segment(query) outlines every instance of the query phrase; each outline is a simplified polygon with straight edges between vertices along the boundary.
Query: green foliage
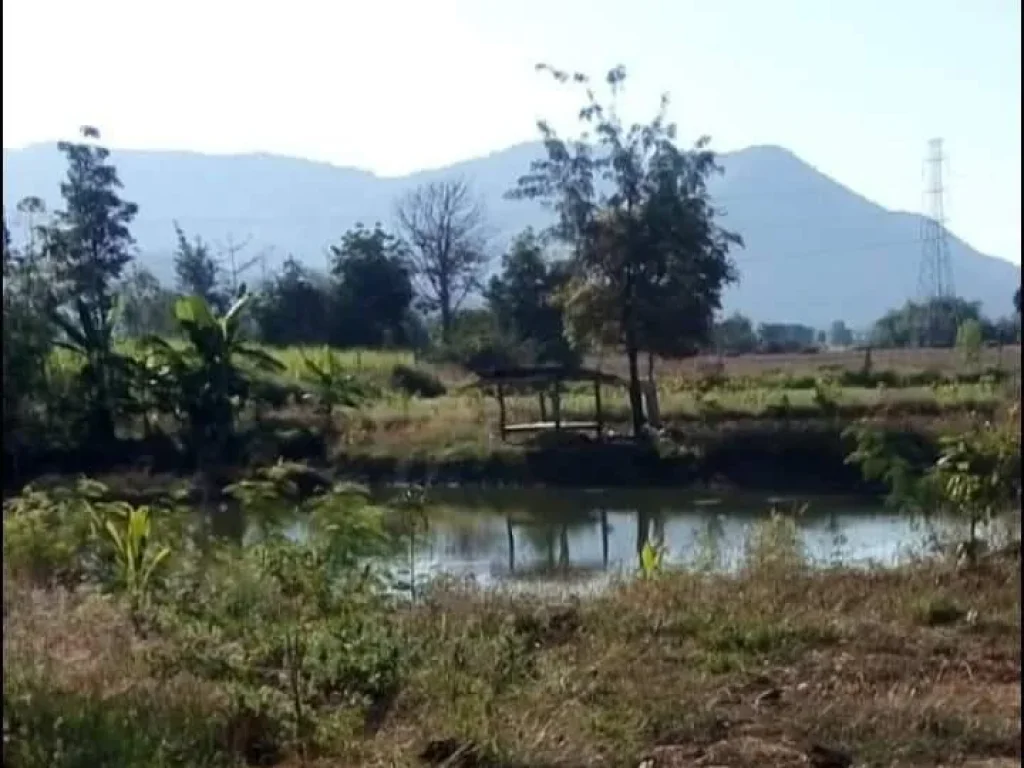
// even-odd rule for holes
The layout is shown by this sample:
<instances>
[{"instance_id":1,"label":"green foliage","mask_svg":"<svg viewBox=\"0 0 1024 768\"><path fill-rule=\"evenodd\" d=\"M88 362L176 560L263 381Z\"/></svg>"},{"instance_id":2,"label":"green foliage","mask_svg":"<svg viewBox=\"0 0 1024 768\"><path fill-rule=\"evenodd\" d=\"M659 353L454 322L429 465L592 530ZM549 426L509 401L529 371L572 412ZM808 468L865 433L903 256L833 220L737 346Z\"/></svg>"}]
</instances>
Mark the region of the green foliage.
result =
<instances>
[{"instance_id":1,"label":"green foliage","mask_svg":"<svg viewBox=\"0 0 1024 768\"><path fill-rule=\"evenodd\" d=\"M332 293L333 288L326 276L312 272L293 257L289 257L284 263L280 271L261 286L253 306L253 314L262 342L275 345L302 344L322 344L331 341L334 327Z\"/></svg>"},{"instance_id":2,"label":"green foliage","mask_svg":"<svg viewBox=\"0 0 1024 768\"><path fill-rule=\"evenodd\" d=\"M59 584L74 586L88 579L98 579L100 574L96 558L94 516L106 490L101 484L80 479L72 488L45 489L28 486L18 495L3 502L3 558L5 570L14 577L25 579L37 585Z\"/></svg>"},{"instance_id":3,"label":"green foliage","mask_svg":"<svg viewBox=\"0 0 1024 768\"><path fill-rule=\"evenodd\" d=\"M955 297L948 299L934 299L923 303L909 302L899 309L892 310L876 322L873 332L873 343L881 347L900 347L915 346L948 347L954 346L960 324L969 320L981 321L980 304Z\"/></svg>"},{"instance_id":4,"label":"green foliage","mask_svg":"<svg viewBox=\"0 0 1024 768\"><path fill-rule=\"evenodd\" d=\"M319 406L328 418L337 407L352 408L358 407L370 394L368 387L360 379L349 373L339 354L329 347L324 347L317 357L309 357L303 351L303 380L313 387Z\"/></svg>"},{"instance_id":5,"label":"green foliage","mask_svg":"<svg viewBox=\"0 0 1024 768\"><path fill-rule=\"evenodd\" d=\"M654 579L662 570L666 548L663 543L655 543L649 540L641 547L640 558L640 573L643 579Z\"/></svg>"},{"instance_id":6,"label":"green foliage","mask_svg":"<svg viewBox=\"0 0 1024 768\"><path fill-rule=\"evenodd\" d=\"M203 299L197 296L180 298L175 305L175 318L187 341L187 347L179 348L158 337L146 340L150 355L146 369L153 387L163 394L164 403L186 424L193 449L207 458L219 459L223 457L234 435L236 418L250 395L250 379L239 363L244 361L262 371L271 372L282 370L283 364L259 348L244 342L241 331L241 317L252 296L247 294L238 299L223 317L217 317Z\"/></svg>"},{"instance_id":7,"label":"green foliage","mask_svg":"<svg viewBox=\"0 0 1024 768\"><path fill-rule=\"evenodd\" d=\"M53 340L53 330L46 316L47 285L38 253L31 249L18 251L11 245L5 217L3 229L3 294L2 355L4 454L14 454L31 429L33 395L37 395L45 386L45 365Z\"/></svg>"},{"instance_id":8,"label":"green foliage","mask_svg":"<svg viewBox=\"0 0 1024 768\"><path fill-rule=\"evenodd\" d=\"M548 157L535 163L510 194L520 198L537 198L553 203L560 218L552 233L573 248L573 274L580 287L575 293L575 303L594 303L601 308L602 324L587 323L589 328L616 329L630 364L631 402L634 432L640 434L644 420L636 358L641 349L653 354L675 355L692 353L708 338L723 288L736 277L728 255L730 248L741 243L740 238L718 226L707 188L707 178L720 170L704 138L690 152L677 148L675 127L666 121L667 98L663 98L658 114L648 124L626 127L618 116L615 103L627 76L623 67L612 69L605 79L610 88L610 104L600 104L586 76L559 71L542 65L559 82L585 87L585 102L579 113L584 134L575 141L565 141L545 122L539 123ZM598 179L611 184L609 193L599 193ZM579 309L576 315L594 317L595 313ZM595 147L586 131L597 137Z\"/></svg>"},{"instance_id":9,"label":"green foliage","mask_svg":"<svg viewBox=\"0 0 1024 768\"><path fill-rule=\"evenodd\" d=\"M976 367L979 361L983 340L981 323L975 319L969 319L962 322L958 328L955 343L957 348L963 356L965 362L968 366Z\"/></svg>"},{"instance_id":10,"label":"green foliage","mask_svg":"<svg viewBox=\"0 0 1024 768\"><path fill-rule=\"evenodd\" d=\"M509 251L503 258L501 274L492 278L485 296L494 314L498 329L523 348L528 362L539 363L573 364L579 362L579 355L568 342L563 308L556 299L570 278L567 264L550 262L545 256L540 238L530 229L516 237Z\"/></svg>"},{"instance_id":11,"label":"green foliage","mask_svg":"<svg viewBox=\"0 0 1024 768\"><path fill-rule=\"evenodd\" d=\"M758 339L750 319L738 313L734 314L715 324L713 335L713 341L715 349L722 353L733 354L744 354L754 352L758 345Z\"/></svg>"},{"instance_id":12,"label":"green foliage","mask_svg":"<svg viewBox=\"0 0 1024 768\"><path fill-rule=\"evenodd\" d=\"M435 374L423 368L400 364L393 368L391 376L391 384L393 388L408 395L426 398L434 398L443 396L447 390L445 386Z\"/></svg>"},{"instance_id":13,"label":"green foliage","mask_svg":"<svg viewBox=\"0 0 1024 768\"><path fill-rule=\"evenodd\" d=\"M345 717L354 713L366 718L375 708L387 705L397 695L403 661L402 644L386 620L387 601L381 589L383 583L366 558L389 551L380 511L369 506L362 490L342 487L297 503L289 482L281 476L235 484L229 491L250 512L260 515L262 505L298 503L298 512L310 522L299 542L272 530L240 552L226 549L200 571L183 575L172 588L172 602L163 615L162 631L174 641L173 652L159 660L166 676L183 671L228 686L235 691L236 706L250 718L277 724L280 732L270 736L300 751L321 748L352 736Z\"/></svg>"},{"instance_id":14,"label":"green foliage","mask_svg":"<svg viewBox=\"0 0 1024 768\"><path fill-rule=\"evenodd\" d=\"M154 581L171 552L169 547L151 543L151 509L146 506L134 507L125 503L111 503L92 513L93 529L100 531L112 550L117 577L117 585L126 591L134 607L143 608L148 604Z\"/></svg>"},{"instance_id":15,"label":"green foliage","mask_svg":"<svg viewBox=\"0 0 1024 768\"><path fill-rule=\"evenodd\" d=\"M745 564L747 568L758 570L790 570L798 568L806 564L806 555L797 520L807 510L805 504L788 514L773 508L768 518L755 523L749 532L745 544Z\"/></svg>"},{"instance_id":16,"label":"green foliage","mask_svg":"<svg viewBox=\"0 0 1024 768\"><path fill-rule=\"evenodd\" d=\"M130 271L127 277L118 285L118 296L121 309L119 316L119 329L128 338L139 338L149 335L167 335L173 330L173 306L175 298L173 293L165 289L150 271L136 265Z\"/></svg>"},{"instance_id":17,"label":"green foliage","mask_svg":"<svg viewBox=\"0 0 1024 768\"><path fill-rule=\"evenodd\" d=\"M920 457L910 457L879 430L865 423L846 430L856 441L856 447L847 461L860 465L867 479L883 481L889 487L889 500L901 508L923 514L951 514L970 524L970 544L975 542L978 526L992 522L996 517L1020 506L1021 488L1021 450L1019 404L1015 404L998 420L975 419L970 428L957 434L940 437L940 454L923 469L920 465Z\"/></svg>"},{"instance_id":18,"label":"green foliage","mask_svg":"<svg viewBox=\"0 0 1024 768\"><path fill-rule=\"evenodd\" d=\"M174 266L178 291L183 295L201 297L214 311L221 312L227 310L228 300L221 286L221 267L210 253L209 246L198 237L190 241L180 226L175 221L174 226L177 246L174 256Z\"/></svg>"},{"instance_id":19,"label":"green foliage","mask_svg":"<svg viewBox=\"0 0 1024 768\"><path fill-rule=\"evenodd\" d=\"M990 523L998 515L1020 507L1021 495L1021 437L1019 415L1019 406L1014 406L1002 422L982 421L969 431L960 434L943 437L940 442L940 456L925 477L925 482L931 486L941 500L944 508L969 522L971 543L975 542L978 526Z\"/></svg>"},{"instance_id":20,"label":"green foliage","mask_svg":"<svg viewBox=\"0 0 1024 768\"><path fill-rule=\"evenodd\" d=\"M331 246L331 273L336 282L333 315L332 341L341 346L386 347L407 345L410 340L408 322L414 296L408 250L404 244L377 224L372 230L359 225L344 234L340 246Z\"/></svg>"},{"instance_id":21,"label":"green foliage","mask_svg":"<svg viewBox=\"0 0 1024 768\"><path fill-rule=\"evenodd\" d=\"M5 765L20 768L171 768L185 764L199 768L228 768L235 764L223 747L223 723L210 718L209 713L183 707L130 690L119 695L101 697L80 692L55 689L50 681L16 668L6 667L4 678L3 715L3 757Z\"/></svg>"}]
</instances>

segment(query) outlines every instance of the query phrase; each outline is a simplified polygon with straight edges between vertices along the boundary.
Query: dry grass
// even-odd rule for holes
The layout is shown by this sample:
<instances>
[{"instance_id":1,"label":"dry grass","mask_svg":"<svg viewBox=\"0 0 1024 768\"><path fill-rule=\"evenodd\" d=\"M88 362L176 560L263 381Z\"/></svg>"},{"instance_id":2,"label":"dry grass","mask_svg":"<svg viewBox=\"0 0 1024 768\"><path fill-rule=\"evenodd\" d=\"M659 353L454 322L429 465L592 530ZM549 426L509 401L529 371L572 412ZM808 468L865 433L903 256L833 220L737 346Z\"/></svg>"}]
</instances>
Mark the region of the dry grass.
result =
<instances>
[{"instance_id":1,"label":"dry grass","mask_svg":"<svg viewBox=\"0 0 1024 768\"><path fill-rule=\"evenodd\" d=\"M864 367L865 351L852 349L808 354L749 354L734 356L703 355L685 360L658 360L656 369L662 376L678 375L692 377L702 370L722 364L726 376L748 377L781 372L794 374L815 372L822 369L857 371ZM955 349L871 349L871 368L876 371L891 371L904 373L929 370L951 373L962 372L966 367L962 353ZM988 347L982 350L978 364L983 368L1001 368L1008 371L1021 371L1021 345L1008 345L1003 347ZM620 356L606 355L603 368L625 374L625 362Z\"/></svg>"},{"instance_id":2,"label":"dry grass","mask_svg":"<svg viewBox=\"0 0 1024 768\"><path fill-rule=\"evenodd\" d=\"M622 585L591 601L554 604L454 588L436 591L416 608L398 609L391 619L407 638L411 661L400 696L378 733L354 738L344 753L317 765L405 766L421 764L417 757L432 740L437 753L456 746L477 759L449 765L536 766L636 766L647 755L654 765L806 765L811 743L838 750L867 766L955 764L1020 757L1019 563L990 562L970 572L923 563L891 571L808 571L794 565L768 565L731 577L678 573ZM215 687L179 680L169 687L147 667L147 643L134 638L117 607L104 600L71 598L59 593L27 592L5 586L4 653L5 681L27 669L45 670L46 688L75 692L111 707L131 693L136 710L151 713L139 722L154 728L154 712L201 711L218 727L219 692Z\"/></svg>"}]
</instances>

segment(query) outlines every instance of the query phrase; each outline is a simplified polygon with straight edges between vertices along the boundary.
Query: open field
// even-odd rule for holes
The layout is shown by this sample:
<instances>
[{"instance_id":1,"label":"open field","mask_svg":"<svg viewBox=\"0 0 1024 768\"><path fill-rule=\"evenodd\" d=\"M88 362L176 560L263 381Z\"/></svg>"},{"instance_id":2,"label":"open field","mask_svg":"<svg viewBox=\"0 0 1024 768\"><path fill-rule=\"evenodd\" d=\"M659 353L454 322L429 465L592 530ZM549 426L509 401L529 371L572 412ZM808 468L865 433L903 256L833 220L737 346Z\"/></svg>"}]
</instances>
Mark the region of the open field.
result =
<instances>
[{"instance_id":1,"label":"open field","mask_svg":"<svg viewBox=\"0 0 1024 768\"><path fill-rule=\"evenodd\" d=\"M655 365L659 375L691 377L721 367L721 372L727 376L749 377L772 373L814 373L821 370L836 370L857 371L863 369L866 351L850 349L809 354L749 354L733 356L704 355L684 360L658 360ZM902 373L920 371L935 371L945 373L961 372L967 368L961 351L954 349L871 349L871 366L873 370ZM987 347L982 350L977 364L982 368L999 368L1011 372L1021 370L1021 345L1008 345L1001 347ZM605 369L624 375L626 371L622 355L608 355L603 358Z\"/></svg>"},{"instance_id":2,"label":"open field","mask_svg":"<svg viewBox=\"0 0 1024 768\"><path fill-rule=\"evenodd\" d=\"M297 748L287 695L277 700L277 685L288 691L287 659L270 660L262 677L252 678L245 665L256 663L260 637L239 636L220 672L203 660L203 636L179 632L137 634L119 602L93 595L34 590L4 578L4 763L19 768L264 765L363 766L619 767L908 766L1019 764L1021 753L1019 563L993 560L967 572L934 562L887 571L833 570L814 572L765 550L736 578L672 572L623 586L590 601L549 604L452 587L434 590L413 607L354 608L381 643L378 654L350 664L384 665L383 653L397 652L382 705L362 697L306 706L311 747ZM358 668L309 668L297 681L314 687L324 674L365 675ZM310 607L310 633L327 620ZM168 603L168 616L182 609Z\"/></svg>"}]
</instances>

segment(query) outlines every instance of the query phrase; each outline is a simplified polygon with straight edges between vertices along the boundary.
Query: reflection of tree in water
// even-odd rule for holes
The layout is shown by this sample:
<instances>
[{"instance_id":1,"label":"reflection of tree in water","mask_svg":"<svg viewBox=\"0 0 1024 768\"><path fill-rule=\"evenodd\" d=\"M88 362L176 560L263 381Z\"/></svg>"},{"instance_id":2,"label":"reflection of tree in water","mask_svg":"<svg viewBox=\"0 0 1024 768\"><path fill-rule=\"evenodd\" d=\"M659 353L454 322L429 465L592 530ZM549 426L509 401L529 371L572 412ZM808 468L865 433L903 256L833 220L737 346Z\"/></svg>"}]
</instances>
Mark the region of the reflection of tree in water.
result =
<instances>
[{"instance_id":1,"label":"reflection of tree in water","mask_svg":"<svg viewBox=\"0 0 1024 768\"><path fill-rule=\"evenodd\" d=\"M509 516L507 520L507 532L509 555L509 571L515 572L517 567L535 571L539 569L552 573L566 573L574 569L570 544L570 534L574 531L583 531L592 529L594 521L583 521L571 523L564 520L548 522L532 519L519 519ZM533 566L517 557L516 546L517 540L526 543L533 552L537 553L540 562ZM602 531L602 567L606 569L608 556L607 525L606 517L601 515L600 531Z\"/></svg>"},{"instance_id":2,"label":"reflection of tree in water","mask_svg":"<svg viewBox=\"0 0 1024 768\"><path fill-rule=\"evenodd\" d=\"M694 542L694 564L699 568L709 570L717 570L723 566L723 544L726 539L726 534L723 516L710 511L706 515L701 525Z\"/></svg>"}]
</instances>

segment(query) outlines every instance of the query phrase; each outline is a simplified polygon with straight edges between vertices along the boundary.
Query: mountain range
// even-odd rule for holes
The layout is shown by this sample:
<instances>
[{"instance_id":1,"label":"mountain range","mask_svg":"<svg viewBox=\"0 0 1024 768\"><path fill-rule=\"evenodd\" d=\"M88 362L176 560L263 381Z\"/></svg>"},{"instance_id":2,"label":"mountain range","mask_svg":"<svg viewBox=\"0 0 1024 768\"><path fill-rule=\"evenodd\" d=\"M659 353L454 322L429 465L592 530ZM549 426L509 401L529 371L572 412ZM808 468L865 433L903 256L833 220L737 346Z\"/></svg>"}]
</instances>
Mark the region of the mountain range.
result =
<instances>
[{"instance_id":1,"label":"mountain range","mask_svg":"<svg viewBox=\"0 0 1024 768\"><path fill-rule=\"evenodd\" d=\"M543 228L553 215L537 203L507 200L504 195L542 152L540 144L527 143L447 167L388 179L363 170L268 154L212 155L181 151L115 150L111 153L124 185L124 197L141 207L133 228L142 262L163 280L171 280L176 220L189 235L197 235L221 250L244 244L237 261L262 256L257 266L271 270L289 254L315 268L325 267L327 247L357 222L392 224L394 200L421 183L458 176L467 180L484 201L494 235L495 256L514 234L526 227ZM734 254L741 280L724 294L724 310L742 312L758 322L798 322L824 329L839 318L854 328L865 328L888 310L917 295L924 219L918 214L887 210L821 173L788 150L772 146L756 146L719 156L726 173L710 182L712 195L725 214L721 224L742 236L746 246ZM3 199L14 239L26 224L13 210L15 202L29 195L40 196L51 210L61 206L58 189L65 170L64 158L52 144L3 151ZM1000 315L1011 312L1013 291L1020 285L1020 267L1007 261L980 253L950 234L948 241L953 275L959 296L981 302L986 313Z\"/></svg>"}]
</instances>

